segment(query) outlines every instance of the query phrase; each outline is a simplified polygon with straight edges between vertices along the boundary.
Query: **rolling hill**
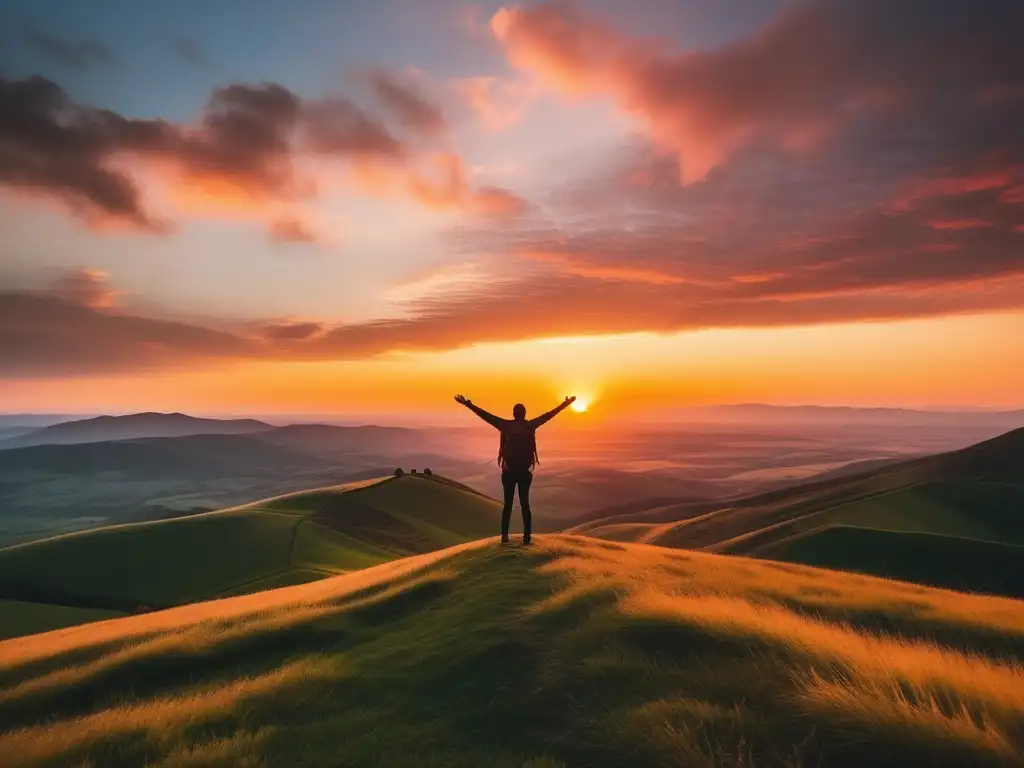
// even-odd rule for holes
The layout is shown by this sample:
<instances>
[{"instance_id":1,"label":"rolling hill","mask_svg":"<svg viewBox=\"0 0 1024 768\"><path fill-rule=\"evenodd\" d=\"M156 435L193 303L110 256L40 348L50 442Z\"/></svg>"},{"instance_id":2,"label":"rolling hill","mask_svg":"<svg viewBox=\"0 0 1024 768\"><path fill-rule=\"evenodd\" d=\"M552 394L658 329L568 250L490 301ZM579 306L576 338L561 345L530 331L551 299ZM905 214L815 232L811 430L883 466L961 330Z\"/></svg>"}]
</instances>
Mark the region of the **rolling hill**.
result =
<instances>
[{"instance_id":1,"label":"rolling hill","mask_svg":"<svg viewBox=\"0 0 1024 768\"><path fill-rule=\"evenodd\" d=\"M89 611L137 612L315 580L413 554L427 552L493 534L498 529L499 503L445 478L417 476L381 479L281 496L230 509L168 520L103 528L0 549L0 599L20 602L0 606L0 635L12 636L34 628L36 619L28 615L50 605Z\"/></svg>"},{"instance_id":2,"label":"rolling hill","mask_svg":"<svg viewBox=\"0 0 1024 768\"><path fill-rule=\"evenodd\" d=\"M794 768L928 765L937 768L1020 766L1024 745L1024 602L974 596L799 566L553 534L529 548L474 542L313 583L86 625L0 643L0 760L6 768L85 766L397 766L566 768L570 766L773 766Z\"/></svg>"},{"instance_id":3,"label":"rolling hill","mask_svg":"<svg viewBox=\"0 0 1024 768\"><path fill-rule=\"evenodd\" d=\"M725 502L709 512L694 504L631 511L585 522L573 528L577 532L612 539L806 562L904 579L908 570L899 561L931 560L932 566L912 569L924 583L985 591L996 590L1019 596L1024 594L1015 581L988 578L977 542L990 542L1000 561L1021 563L1019 547L1024 545L1024 430L1017 430L965 449L890 466L847 477L835 478ZM858 542L872 541L874 546L843 548L834 542L855 537ZM892 557L874 557L873 547L892 553ZM834 525L843 530L824 535ZM894 534L930 534L924 537Z\"/></svg>"},{"instance_id":4,"label":"rolling hill","mask_svg":"<svg viewBox=\"0 0 1024 768\"><path fill-rule=\"evenodd\" d=\"M75 444L139 438L168 437L204 434L247 434L272 429L272 425L253 419L210 419L198 418L179 413L162 413L148 412L118 416L103 416L54 424L0 441L0 448L13 448L51 444Z\"/></svg>"},{"instance_id":5,"label":"rolling hill","mask_svg":"<svg viewBox=\"0 0 1024 768\"><path fill-rule=\"evenodd\" d=\"M426 430L318 425L295 425L246 434L204 434L59 445L41 445L0 451L0 546L28 541L71 531L121 523L160 519L230 506L273 495L389 474L396 466L430 468L448 475L479 471L476 464L434 452L444 442L445 434Z\"/></svg>"}]
</instances>

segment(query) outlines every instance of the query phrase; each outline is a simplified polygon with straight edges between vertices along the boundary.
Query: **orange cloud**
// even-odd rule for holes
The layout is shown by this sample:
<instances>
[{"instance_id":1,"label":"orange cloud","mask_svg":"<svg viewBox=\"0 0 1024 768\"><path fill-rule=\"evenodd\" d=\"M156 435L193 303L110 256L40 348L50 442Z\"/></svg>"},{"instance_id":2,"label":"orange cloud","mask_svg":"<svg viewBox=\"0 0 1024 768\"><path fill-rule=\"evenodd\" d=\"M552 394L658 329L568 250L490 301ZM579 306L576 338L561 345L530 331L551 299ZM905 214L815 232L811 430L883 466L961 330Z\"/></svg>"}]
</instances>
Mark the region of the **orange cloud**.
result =
<instances>
[{"instance_id":1,"label":"orange cloud","mask_svg":"<svg viewBox=\"0 0 1024 768\"><path fill-rule=\"evenodd\" d=\"M92 309L106 309L114 307L117 303L117 293L109 287L109 275L105 271L88 267L79 267L70 270L56 281L51 288L51 294L60 298L72 304Z\"/></svg>"},{"instance_id":2,"label":"orange cloud","mask_svg":"<svg viewBox=\"0 0 1024 768\"><path fill-rule=\"evenodd\" d=\"M499 131L519 122L536 95L536 88L531 84L521 80L505 81L495 77L479 76L455 80L455 89L462 102L477 115L481 122L490 130Z\"/></svg>"},{"instance_id":3,"label":"orange cloud","mask_svg":"<svg viewBox=\"0 0 1024 768\"><path fill-rule=\"evenodd\" d=\"M1016 167L1000 167L978 171L964 175L953 175L914 181L906 186L905 190L893 204L893 209L899 211L907 211L921 203L937 198L952 197L967 194L1002 189L1010 185L1022 170ZM1012 190L1007 190L1004 196Z\"/></svg>"},{"instance_id":4,"label":"orange cloud","mask_svg":"<svg viewBox=\"0 0 1024 768\"><path fill-rule=\"evenodd\" d=\"M406 179L407 189L411 196L422 204L439 210L462 209L478 215L505 217L512 217L521 214L526 209L526 202L520 197L506 190L495 187L486 187L476 190L471 188L461 158L452 153L437 153L427 158L420 168L409 170Z\"/></svg>"},{"instance_id":5,"label":"orange cloud","mask_svg":"<svg viewBox=\"0 0 1024 768\"><path fill-rule=\"evenodd\" d=\"M576 256L547 251L534 251L522 254L527 258L552 265L562 274L601 280L641 283L656 285L677 285L686 282L682 277L654 269L627 265L618 266L609 264L591 263Z\"/></svg>"}]
</instances>

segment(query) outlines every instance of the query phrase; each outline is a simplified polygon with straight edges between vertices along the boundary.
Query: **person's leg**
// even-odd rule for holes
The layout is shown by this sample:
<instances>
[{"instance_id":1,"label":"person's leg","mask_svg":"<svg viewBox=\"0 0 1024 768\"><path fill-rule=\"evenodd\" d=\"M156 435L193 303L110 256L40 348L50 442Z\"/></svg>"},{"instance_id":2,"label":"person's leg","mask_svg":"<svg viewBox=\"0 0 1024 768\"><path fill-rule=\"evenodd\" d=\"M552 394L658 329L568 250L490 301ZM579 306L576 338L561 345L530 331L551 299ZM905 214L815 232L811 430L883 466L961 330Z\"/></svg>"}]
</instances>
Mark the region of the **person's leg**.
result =
<instances>
[{"instance_id":1,"label":"person's leg","mask_svg":"<svg viewBox=\"0 0 1024 768\"><path fill-rule=\"evenodd\" d=\"M523 521L523 540L525 544L531 542L532 524L532 515L530 507L530 488L533 477L532 472L526 471L520 475L518 482L519 497Z\"/></svg>"},{"instance_id":2,"label":"person's leg","mask_svg":"<svg viewBox=\"0 0 1024 768\"><path fill-rule=\"evenodd\" d=\"M514 475L507 470L502 472L502 481L504 501L503 505L501 521L501 538L502 542L508 542L510 520L513 504L516 485L516 479Z\"/></svg>"}]
</instances>

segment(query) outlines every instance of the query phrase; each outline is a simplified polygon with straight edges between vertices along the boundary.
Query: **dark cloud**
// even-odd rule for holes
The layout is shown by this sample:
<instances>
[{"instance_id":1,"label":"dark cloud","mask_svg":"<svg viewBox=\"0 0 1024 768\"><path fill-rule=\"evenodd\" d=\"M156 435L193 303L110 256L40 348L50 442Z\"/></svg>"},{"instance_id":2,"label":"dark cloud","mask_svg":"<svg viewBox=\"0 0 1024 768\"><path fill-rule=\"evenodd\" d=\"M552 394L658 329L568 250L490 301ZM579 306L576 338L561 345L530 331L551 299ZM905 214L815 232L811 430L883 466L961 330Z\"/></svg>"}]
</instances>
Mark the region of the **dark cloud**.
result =
<instances>
[{"instance_id":1,"label":"dark cloud","mask_svg":"<svg viewBox=\"0 0 1024 768\"><path fill-rule=\"evenodd\" d=\"M310 150L318 153L368 157L386 160L402 159L406 154L406 149L402 142L395 138L382 123L348 100L340 97L310 103L307 108L308 119L305 127L305 141Z\"/></svg>"},{"instance_id":2,"label":"dark cloud","mask_svg":"<svg viewBox=\"0 0 1024 768\"><path fill-rule=\"evenodd\" d=\"M113 224L151 231L167 231L170 223L150 210L137 182L146 171L150 179L170 187L173 200L190 208L249 210L262 217L274 203L299 202L316 196L326 165L304 162L311 158L337 162L368 161L398 179L403 192L424 203L458 204L473 212L506 215L526 205L517 196L500 188L473 189L456 155L442 152L446 164L455 168L454 186L432 196L416 168L432 161L422 148L414 152L381 121L345 97L305 99L277 83L233 84L214 90L196 124L187 125L131 118L74 102L55 82L39 77L11 81L0 76L0 186L59 200L80 218L97 227ZM382 73L376 73L383 94L417 138L434 129L433 107Z\"/></svg>"},{"instance_id":3,"label":"dark cloud","mask_svg":"<svg viewBox=\"0 0 1024 768\"><path fill-rule=\"evenodd\" d=\"M111 65L116 63L116 58L110 48L102 43L90 40L72 40L56 37L38 30L31 29L27 34L27 40L33 47L42 52L61 65L73 69L87 69L97 65Z\"/></svg>"},{"instance_id":4,"label":"dark cloud","mask_svg":"<svg viewBox=\"0 0 1024 768\"><path fill-rule=\"evenodd\" d=\"M229 333L187 324L102 311L70 302L57 297L22 293L0 293L0 357L4 377L55 376L193 365L199 360L250 357L259 354L259 347L252 342Z\"/></svg>"},{"instance_id":5,"label":"dark cloud","mask_svg":"<svg viewBox=\"0 0 1024 768\"><path fill-rule=\"evenodd\" d=\"M297 170L297 156L306 152L337 159L365 156L400 158L403 146L384 126L344 99L304 100L279 84L229 85L213 92L198 126L181 126L158 120L138 120L73 102L56 83L36 76L25 80L0 79L0 185L60 199L79 217L95 223L113 222L150 230L163 230L166 224L145 208L137 182L122 162L129 157L172 173L176 184L201 189L210 185L246 200L294 200L313 195L316 185Z\"/></svg>"},{"instance_id":6,"label":"dark cloud","mask_svg":"<svg viewBox=\"0 0 1024 768\"><path fill-rule=\"evenodd\" d=\"M278 342L284 342L303 341L311 338L321 333L324 328L323 323L308 321L297 321L293 322L286 322L268 323L260 328L260 335L271 341Z\"/></svg>"},{"instance_id":7,"label":"dark cloud","mask_svg":"<svg viewBox=\"0 0 1024 768\"><path fill-rule=\"evenodd\" d=\"M404 126L419 134L427 136L435 136L445 131L446 123L442 110L434 103L428 100L414 83L399 78L389 72L378 69L368 73L368 81L375 95L384 107L393 113Z\"/></svg>"},{"instance_id":8,"label":"dark cloud","mask_svg":"<svg viewBox=\"0 0 1024 768\"><path fill-rule=\"evenodd\" d=\"M113 166L110 159L120 151L150 150L168 146L179 137L171 125L158 121L128 119L111 112L82 107L73 103L62 89L50 80L35 77L24 80L10 80L0 77L0 185L56 198L67 204L77 215L91 221L111 219L143 229L157 230L162 228L161 221L145 211L136 185L129 175Z\"/></svg>"}]
</instances>

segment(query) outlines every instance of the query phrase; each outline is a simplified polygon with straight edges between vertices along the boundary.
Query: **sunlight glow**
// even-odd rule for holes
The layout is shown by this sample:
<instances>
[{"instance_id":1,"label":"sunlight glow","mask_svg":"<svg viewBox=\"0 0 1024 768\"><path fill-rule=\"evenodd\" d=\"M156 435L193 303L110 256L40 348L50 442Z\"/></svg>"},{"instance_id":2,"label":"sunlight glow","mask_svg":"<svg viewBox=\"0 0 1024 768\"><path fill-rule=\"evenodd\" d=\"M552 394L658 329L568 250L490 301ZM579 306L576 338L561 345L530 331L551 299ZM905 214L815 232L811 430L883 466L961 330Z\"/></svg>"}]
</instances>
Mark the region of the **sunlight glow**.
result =
<instances>
[{"instance_id":1,"label":"sunlight glow","mask_svg":"<svg viewBox=\"0 0 1024 768\"><path fill-rule=\"evenodd\" d=\"M590 398L583 396L578 396L576 400L570 406L572 410L578 413L582 413L587 411L591 403Z\"/></svg>"}]
</instances>

